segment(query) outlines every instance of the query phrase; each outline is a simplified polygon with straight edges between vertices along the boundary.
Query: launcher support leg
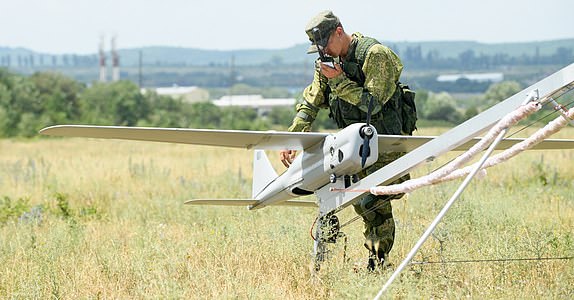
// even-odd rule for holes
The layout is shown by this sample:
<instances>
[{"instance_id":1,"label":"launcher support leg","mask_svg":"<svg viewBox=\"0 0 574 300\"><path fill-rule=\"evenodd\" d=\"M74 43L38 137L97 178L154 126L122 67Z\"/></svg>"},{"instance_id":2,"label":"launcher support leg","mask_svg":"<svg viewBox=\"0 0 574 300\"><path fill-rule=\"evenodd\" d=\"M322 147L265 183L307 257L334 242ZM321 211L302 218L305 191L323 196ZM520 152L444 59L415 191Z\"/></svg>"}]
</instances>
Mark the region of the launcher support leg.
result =
<instances>
[{"instance_id":1,"label":"launcher support leg","mask_svg":"<svg viewBox=\"0 0 574 300\"><path fill-rule=\"evenodd\" d=\"M317 221L316 233L315 237L314 248L314 270L319 272L320 268L320 264L328 258L328 253L327 244L332 244L336 243L337 239L346 235L340 232L340 223L338 217L334 213L330 213L319 217Z\"/></svg>"},{"instance_id":2,"label":"launcher support leg","mask_svg":"<svg viewBox=\"0 0 574 300\"><path fill-rule=\"evenodd\" d=\"M315 232L315 236L313 252L313 270L316 272L320 270L321 264L326 259L327 253L327 248L326 244L323 240L321 227L323 226L323 218L320 216L317 222L317 226Z\"/></svg>"},{"instance_id":3,"label":"launcher support leg","mask_svg":"<svg viewBox=\"0 0 574 300\"><path fill-rule=\"evenodd\" d=\"M319 271L322 262L324 262L328 257L327 243L335 244L337 239L337 238L346 236L340 231L340 223L335 213L339 211L342 207L329 208L325 207L324 199L330 197L334 194L339 195L341 198L345 193L334 193L329 190L332 188L345 189L351 184L352 176L342 176L340 179L336 176L332 176L331 183L314 194L317 196L317 203L319 207L318 216L315 232L315 237L313 253L313 262L315 271Z\"/></svg>"}]
</instances>

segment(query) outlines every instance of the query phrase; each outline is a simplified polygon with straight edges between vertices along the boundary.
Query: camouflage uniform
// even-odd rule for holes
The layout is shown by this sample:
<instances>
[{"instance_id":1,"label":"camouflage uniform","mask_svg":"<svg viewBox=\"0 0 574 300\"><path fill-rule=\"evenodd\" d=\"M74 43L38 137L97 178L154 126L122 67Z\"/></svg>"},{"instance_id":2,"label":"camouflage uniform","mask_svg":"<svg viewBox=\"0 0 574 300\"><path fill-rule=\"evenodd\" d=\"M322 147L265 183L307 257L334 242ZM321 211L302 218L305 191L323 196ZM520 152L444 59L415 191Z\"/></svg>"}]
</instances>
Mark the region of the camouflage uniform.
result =
<instances>
[{"instance_id":1,"label":"camouflage uniform","mask_svg":"<svg viewBox=\"0 0 574 300\"><path fill-rule=\"evenodd\" d=\"M320 108L330 109L330 115L337 123L340 128L359 122L365 122L370 99L373 98L374 102L371 120L379 134L402 134L400 120L394 109L388 109L390 105L395 105L400 94L398 83L403 67L399 57L390 49L382 45L372 38L363 37L360 33L354 33L346 58L338 58L342 63L343 73L336 77L329 79L322 74L317 62L313 81L303 92L304 101L296 106L297 113L288 131L310 131L312 123L315 119ZM363 217L365 228L364 235L366 239L365 246L372 254L369 264L370 269L374 268L374 259L382 261L392 248L395 234L395 227L390 199L400 198L403 194L395 195L376 196L369 193L354 204L355 211ZM377 162L357 175L362 178L376 171L405 153L381 153ZM396 182L401 182L409 178L407 174Z\"/></svg>"}]
</instances>

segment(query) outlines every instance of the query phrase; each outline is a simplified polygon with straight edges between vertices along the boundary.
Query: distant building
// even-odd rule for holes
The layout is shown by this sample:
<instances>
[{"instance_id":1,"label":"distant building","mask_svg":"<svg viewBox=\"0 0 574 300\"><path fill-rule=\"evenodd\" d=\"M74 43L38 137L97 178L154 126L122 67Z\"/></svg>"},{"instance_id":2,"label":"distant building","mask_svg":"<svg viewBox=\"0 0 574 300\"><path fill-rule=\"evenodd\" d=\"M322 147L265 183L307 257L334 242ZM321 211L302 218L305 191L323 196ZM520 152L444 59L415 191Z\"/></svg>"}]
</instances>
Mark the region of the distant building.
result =
<instances>
[{"instance_id":1,"label":"distant building","mask_svg":"<svg viewBox=\"0 0 574 300\"><path fill-rule=\"evenodd\" d=\"M151 90L155 91L158 95L181 99L187 102L193 102L206 101L209 99L209 95L208 91L200 88L196 86L182 86L174 85L171 87L160 87L152 89ZM148 89L142 89L141 92L145 94Z\"/></svg>"},{"instance_id":2,"label":"distant building","mask_svg":"<svg viewBox=\"0 0 574 300\"><path fill-rule=\"evenodd\" d=\"M490 82L495 83L500 82L504 80L504 75L501 73L471 73L469 74L454 74L440 75L435 79L440 82L455 82L461 79L464 79L475 82Z\"/></svg>"},{"instance_id":3,"label":"distant building","mask_svg":"<svg viewBox=\"0 0 574 300\"><path fill-rule=\"evenodd\" d=\"M194 86L181 86L175 85L171 87L161 87L155 88L156 93L158 93L158 95L175 96L184 96L188 94L192 93L198 89L198 87Z\"/></svg>"},{"instance_id":4,"label":"distant building","mask_svg":"<svg viewBox=\"0 0 574 300\"><path fill-rule=\"evenodd\" d=\"M227 95L211 102L218 107L234 107L256 109L259 115L265 115L273 109L278 107L293 108L296 103L296 99L292 98L265 98L261 95ZM209 92L196 86L188 86L184 87L175 85L171 87L160 87L152 89L141 89L142 94L144 94L149 90L153 90L159 95L182 99L189 103L194 102L209 101Z\"/></svg>"},{"instance_id":5,"label":"distant building","mask_svg":"<svg viewBox=\"0 0 574 300\"><path fill-rule=\"evenodd\" d=\"M217 100L212 101L217 107L231 107L229 106L257 109L259 115L264 115L270 111L274 108L282 107L289 108L293 108L297 100L293 98L264 98L260 95L231 95L229 96L224 96Z\"/></svg>"}]
</instances>

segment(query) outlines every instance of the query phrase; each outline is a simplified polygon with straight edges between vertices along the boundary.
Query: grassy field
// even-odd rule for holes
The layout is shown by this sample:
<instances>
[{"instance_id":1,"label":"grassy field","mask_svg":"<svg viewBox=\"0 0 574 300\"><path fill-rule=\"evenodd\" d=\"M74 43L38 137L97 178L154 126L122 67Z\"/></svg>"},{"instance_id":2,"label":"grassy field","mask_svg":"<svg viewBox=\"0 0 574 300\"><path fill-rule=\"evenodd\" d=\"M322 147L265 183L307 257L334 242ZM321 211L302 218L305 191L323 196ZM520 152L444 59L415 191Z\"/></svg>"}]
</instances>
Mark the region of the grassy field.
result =
<instances>
[{"instance_id":1,"label":"grassy field","mask_svg":"<svg viewBox=\"0 0 574 300\"><path fill-rule=\"evenodd\" d=\"M368 299L374 297L392 272L392 267L383 273L371 274L354 266L366 264L361 221L353 222L342 230L348 235L346 254L343 240L332 248L332 255L317 276L312 276L309 270L312 241L308 234L317 212L308 208L268 208L253 212L233 207L186 206L182 203L189 198L249 198L251 186L251 151L154 143L103 140L50 138L38 140L0 140L0 298L80 299L84 298L295 299ZM415 258L420 261L562 257L574 256L574 170L572 166L574 150L525 153L502 165L490 169L487 177L471 184ZM493 299L574 298L574 260L547 260L456 263L417 265L409 266L385 297L402 299L457 298ZM419 190L393 204L397 227L397 239L390 257L391 264L398 265L461 182L457 181ZM447 158L442 158L419 168L413 175L422 175L440 166ZM338 214L344 223L355 215L351 208ZM561 131L560 137L574 137L574 129ZM269 153L279 169L277 153ZM433 134L428 130L420 130L419 135Z\"/></svg>"}]
</instances>

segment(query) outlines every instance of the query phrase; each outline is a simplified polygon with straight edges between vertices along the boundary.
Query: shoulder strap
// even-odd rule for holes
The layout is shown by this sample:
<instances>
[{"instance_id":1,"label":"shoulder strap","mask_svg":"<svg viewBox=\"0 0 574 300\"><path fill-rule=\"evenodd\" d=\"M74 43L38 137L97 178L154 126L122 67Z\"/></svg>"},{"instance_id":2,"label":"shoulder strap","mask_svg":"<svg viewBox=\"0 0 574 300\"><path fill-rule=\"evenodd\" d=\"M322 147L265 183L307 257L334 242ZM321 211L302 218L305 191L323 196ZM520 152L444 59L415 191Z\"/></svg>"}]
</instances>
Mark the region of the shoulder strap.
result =
<instances>
[{"instance_id":1,"label":"shoulder strap","mask_svg":"<svg viewBox=\"0 0 574 300\"><path fill-rule=\"evenodd\" d=\"M362 86L366 78L364 73L362 70L367 54L370 48L374 45L379 44L377 40L368 37L364 37L360 35L356 35L357 43L353 53L351 61L347 61L343 64L343 68L348 78L358 83Z\"/></svg>"},{"instance_id":2,"label":"shoulder strap","mask_svg":"<svg viewBox=\"0 0 574 300\"><path fill-rule=\"evenodd\" d=\"M361 67L362 67L366 58L368 52L371 47L377 44L380 44L376 39L368 37L361 37L363 38L359 38L357 46L355 52L355 57Z\"/></svg>"}]
</instances>

